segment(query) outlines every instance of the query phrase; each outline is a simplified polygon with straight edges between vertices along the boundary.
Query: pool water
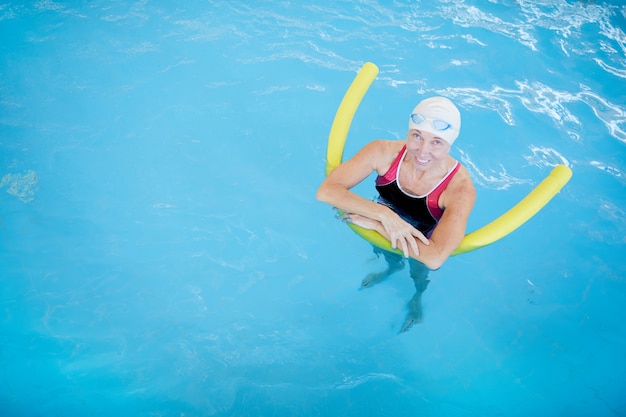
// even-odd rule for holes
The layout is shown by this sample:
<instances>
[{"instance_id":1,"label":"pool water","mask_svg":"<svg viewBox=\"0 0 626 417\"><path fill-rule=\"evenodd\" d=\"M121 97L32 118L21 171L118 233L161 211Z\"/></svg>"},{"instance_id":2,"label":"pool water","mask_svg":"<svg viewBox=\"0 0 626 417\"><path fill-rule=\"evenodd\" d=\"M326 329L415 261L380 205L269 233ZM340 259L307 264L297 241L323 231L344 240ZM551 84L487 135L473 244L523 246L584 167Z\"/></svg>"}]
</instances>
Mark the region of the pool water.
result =
<instances>
[{"instance_id":1,"label":"pool water","mask_svg":"<svg viewBox=\"0 0 626 417\"><path fill-rule=\"evenodd\" d=\"M40 1L0 3L0 414L4 416L529 416L626 416L626 328L624 324L626 223L626 7L619 1L469 1L407 2L343 1L306 3L269 1L137 2ZM469 169L479 196L468 225L469 232L489 222L528 194L559 162L575 172L570 182L541 212L512 234L486 248L452 258L431 276L423 296L424 320L406 333L399 332L415 289L406 268L371 289L359 290L361 279L385 266L368 244L335 219L332 209L315 200L315 191L323 178L327 134L341 98L360 67L369 60L381 69L354 118L345 151L347 158L373 138L403 139L410 110L421 98L438 93L450 97L461 109L464 128L451 153ZM358 193L373 198L373 179L357 186Z\"/></svg>"}]
</instances>

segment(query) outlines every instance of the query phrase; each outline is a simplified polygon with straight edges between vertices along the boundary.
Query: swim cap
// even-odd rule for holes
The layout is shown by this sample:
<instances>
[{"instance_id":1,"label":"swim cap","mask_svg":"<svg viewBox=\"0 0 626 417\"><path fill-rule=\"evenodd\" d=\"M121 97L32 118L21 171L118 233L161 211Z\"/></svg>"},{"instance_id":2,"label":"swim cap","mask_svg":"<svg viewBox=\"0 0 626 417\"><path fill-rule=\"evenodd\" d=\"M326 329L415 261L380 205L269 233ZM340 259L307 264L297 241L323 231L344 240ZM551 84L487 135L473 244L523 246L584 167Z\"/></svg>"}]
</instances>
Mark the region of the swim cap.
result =
<instances>
[{"instance_id":1,"label":"swim cap","mask_svg":"<svg viewBox=\"0 0 626 417\"><path fill-rule=\"evenodd\" d=\"M461 121L460 113L457 107L448 99L444 97L437 96L422 100L414 109L409 120L409 129L415 129L431 133L443 139L451 145L452 145L460 133Z\"/></svg>"}]
</instances>

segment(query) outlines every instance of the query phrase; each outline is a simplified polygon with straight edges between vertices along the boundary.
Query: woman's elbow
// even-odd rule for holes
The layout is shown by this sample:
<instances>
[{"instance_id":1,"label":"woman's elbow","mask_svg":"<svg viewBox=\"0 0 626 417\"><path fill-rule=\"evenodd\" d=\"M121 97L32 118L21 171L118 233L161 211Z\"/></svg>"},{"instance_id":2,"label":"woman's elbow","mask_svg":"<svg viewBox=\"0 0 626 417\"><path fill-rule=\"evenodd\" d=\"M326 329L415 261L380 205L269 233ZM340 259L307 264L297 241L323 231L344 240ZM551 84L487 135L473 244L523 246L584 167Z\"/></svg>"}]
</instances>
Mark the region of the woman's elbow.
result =
<instances>
[{"instance_id":1,"label":"woman's elbow","mask_svg":"<svg viewBox=\"0 0 626 417\"><path fill-rule=\"evenodd\" d=\"M318 201L325 202L325 203L328 202L328 198L326 190L323 184L318 188L318 189L316 193L316 198Z\"/></svg>"},{"instance_id":2,"label":"woman's elbow","mask_svg":"<svg viewBox=\"0 0 626 417\"><path fill-rule=\"evenodd\" d=\"M337 198L337 194L336 192L337 186L331 183L324 181L319 187L316 193L316 198L317 200L328 204L333 205Z\"/></svg>"},{"instance_id":3,"label":"woman's elbow","mask_svg":"<svg viewBox=\"0 0 626 417\"><path fill-rule=\"evenodd\" d=\"M445 259L441 260L440 259L436 259L434 260L430 260L425 263L426 266L431 270L437 270L441 268L445 262Z\"/></svg>"},{"instance_id":4,"label":"woman's elbow","mask_svg":"<svg viewBox=\"0 0 626 417\"><path fill-rule=\"evenodd\" d=\"M431 270L437 270L442 267L444 263L445 263L449 256L445 256L444 254L431 254L418 260L423 263L425 266Z\"/></svg>"}]
</instances>

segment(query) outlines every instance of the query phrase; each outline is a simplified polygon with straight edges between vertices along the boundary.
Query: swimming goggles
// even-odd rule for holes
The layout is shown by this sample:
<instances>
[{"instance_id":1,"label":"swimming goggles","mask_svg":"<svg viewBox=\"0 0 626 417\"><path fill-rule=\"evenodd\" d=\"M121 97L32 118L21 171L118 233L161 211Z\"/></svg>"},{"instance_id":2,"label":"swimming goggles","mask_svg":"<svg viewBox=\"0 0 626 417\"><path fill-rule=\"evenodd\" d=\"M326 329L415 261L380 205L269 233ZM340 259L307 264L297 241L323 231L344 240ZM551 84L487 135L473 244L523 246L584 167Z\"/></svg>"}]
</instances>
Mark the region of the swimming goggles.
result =
<instances>
[{"instance_id":1,"label":"swimming goggles","mask_svg":"<svg viewBox=\"0 0 626 417\"><path fill-rule=\"evenodd\" d=\"M453 126L449 123L443 120L437 119L427 119L423 114L419 113L413 113L410 117L414 124L420 125L426 122L426 120L430 120L433 128L439 131L444 131L449 129L453 129Z\"/></svg>"}]
</instances>

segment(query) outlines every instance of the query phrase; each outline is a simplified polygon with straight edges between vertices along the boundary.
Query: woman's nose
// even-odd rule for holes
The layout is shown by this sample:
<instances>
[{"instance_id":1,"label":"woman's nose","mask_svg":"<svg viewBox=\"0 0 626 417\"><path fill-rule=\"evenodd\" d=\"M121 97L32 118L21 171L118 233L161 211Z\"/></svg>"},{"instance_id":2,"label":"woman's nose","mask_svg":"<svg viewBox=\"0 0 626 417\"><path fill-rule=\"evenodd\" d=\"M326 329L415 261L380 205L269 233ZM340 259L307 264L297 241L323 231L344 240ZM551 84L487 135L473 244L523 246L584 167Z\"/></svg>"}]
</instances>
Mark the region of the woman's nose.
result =
<instances>
[{"instance_id":1,"label":"woman's nose","mask_svg":"<svg viewBox=\"0 0 626 417\"><path fill-rule=\"evenodd\" d=\"M416 148L417 153L421 155L424 155L428 153L429 152L429 148L428 144L424 143L420 143Z\"/></svg>"}]
</instances>

